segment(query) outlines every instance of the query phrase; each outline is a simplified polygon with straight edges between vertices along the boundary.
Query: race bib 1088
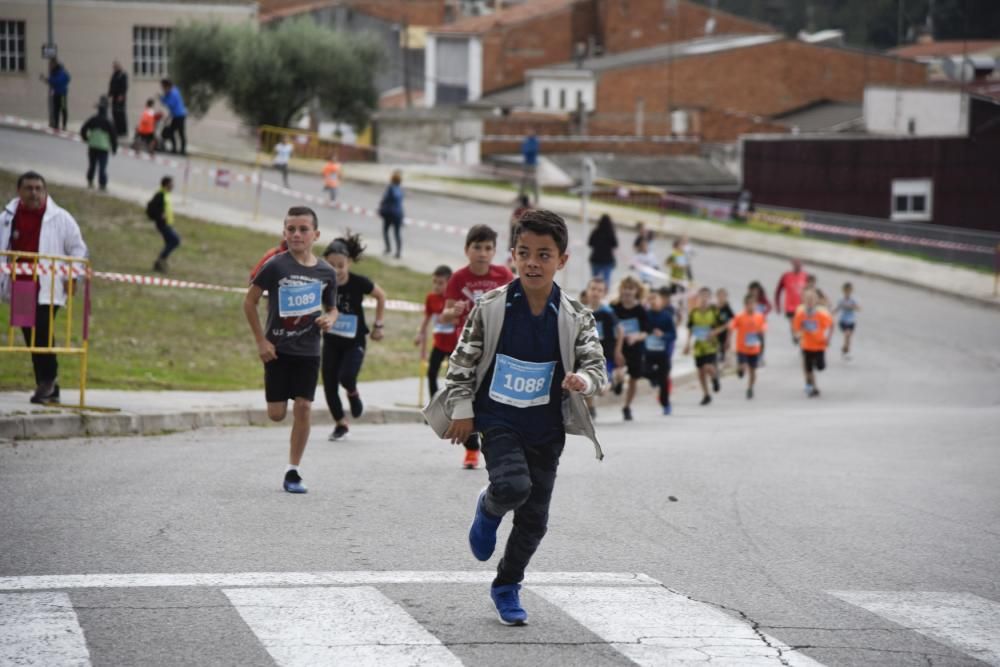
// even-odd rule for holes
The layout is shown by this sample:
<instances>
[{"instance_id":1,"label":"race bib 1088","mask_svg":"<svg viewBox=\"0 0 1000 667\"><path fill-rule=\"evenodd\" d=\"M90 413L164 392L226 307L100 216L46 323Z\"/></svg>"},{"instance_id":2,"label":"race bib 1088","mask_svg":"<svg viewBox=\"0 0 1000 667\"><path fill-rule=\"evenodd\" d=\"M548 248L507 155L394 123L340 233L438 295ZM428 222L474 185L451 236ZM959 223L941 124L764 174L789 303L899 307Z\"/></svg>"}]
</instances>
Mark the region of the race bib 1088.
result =
<instances>
[{"instance_id":1,"label":"race bib 1088","mask_svg":"<svg viewBox=\"0 0 1000 667\"><path fill-rule=\"evenodd\" d=\"M550 402L550 395L556 362L526 362L498 353L489 393L490 398L499 403L521 408L546 405Z\"/></svg>"}]
</instances>

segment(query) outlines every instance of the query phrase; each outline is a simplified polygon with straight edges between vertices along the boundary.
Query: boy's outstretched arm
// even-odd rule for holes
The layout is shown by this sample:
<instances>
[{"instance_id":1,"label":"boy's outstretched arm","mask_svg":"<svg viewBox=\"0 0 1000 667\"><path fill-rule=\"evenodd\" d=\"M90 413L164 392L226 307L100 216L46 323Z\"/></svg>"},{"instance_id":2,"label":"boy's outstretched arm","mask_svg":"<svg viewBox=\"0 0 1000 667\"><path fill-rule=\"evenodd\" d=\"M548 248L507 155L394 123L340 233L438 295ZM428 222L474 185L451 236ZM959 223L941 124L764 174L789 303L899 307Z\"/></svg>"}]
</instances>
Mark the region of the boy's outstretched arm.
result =
<instances>
[{"instance_id":1,"label":"boy's outstretched arm","mask_svg":"<svg viewBox=\"0 0 1000 667\"><path fill-rule=\"evenodd\" d=\"M457 445L466 441L474 429L474 411L473 407L477 368L482 356L484 341L484 329L480 306L475 306L470 314L460 335L458 343L450 358L446 378L449 389L447 411L451 416L452 422L444 437Z\"/></svg>"},{"instance_id":2,"label":"boy's outstretched arm","mask_svg":"<svg viewBox=\"0 0 1000 667\"><path fill-rule=\"evenodd\" d=\"M593 314L588 311L583 313L583 318L577 333L575 345L576 357L576 368L571 372L567 373L562 386L567 390L580 392L587 396L593 396L605 385L609 382L606 369L606 364L602 346L597 333L596 324Z\"/></svg>"}]
</instances>

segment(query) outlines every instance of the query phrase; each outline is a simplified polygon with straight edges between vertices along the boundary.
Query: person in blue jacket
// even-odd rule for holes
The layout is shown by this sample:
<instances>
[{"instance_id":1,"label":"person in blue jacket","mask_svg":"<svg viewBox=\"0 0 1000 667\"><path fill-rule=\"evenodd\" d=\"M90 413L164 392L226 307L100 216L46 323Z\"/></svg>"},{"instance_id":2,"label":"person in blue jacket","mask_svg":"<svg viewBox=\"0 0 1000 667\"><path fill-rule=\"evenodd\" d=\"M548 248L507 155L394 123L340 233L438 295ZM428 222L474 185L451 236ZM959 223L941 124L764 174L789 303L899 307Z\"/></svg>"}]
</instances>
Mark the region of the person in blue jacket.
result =
<instances>
[{"instance_id":1,"label":"person in blue jacket","mask_svg":"<svg viewBox=\"0 0 1000 667\"><path fill-rule=\"evenodd\" d=\"M525 195L530 187L534 195L534 203L536 207L539 203L540 199L539 194L539 187L537 174L539 150L539 141L534 130L529 128L528 134L522 142L521 146L521 150L523 162L523 172L522 179L519 191L519 195Z\"/></svg>"},{"instance_id":2,"label":"person in blue jacket","mask_svg":"<svg viewBox=\"0 0 1000 667\"><path fill-rule=\"evenodd\" d=\"M161 86L163 93L160 98L161 103L169 110L171 117L171 122L165 134L164 141L170 143L172 153L177 153L177 141L180 140L180 155L186 155L186 133L185 129L187 110L180 92L170 79L161 79Z\"/></svg>"},{"instance_id":3,"label":"person in blue jacket","mask_svg":"<svg viewBox=\"0 0 1000 667\"><path fill-rule=\"evenodd\" d=\"M54 58L50 60L48 77L41 75L40 79L49 85L50 104L49 111L50 120L48 125L53 129L59 130L61 118L61 129L65 131L68 118L68 107L67 103L68 89L71 77L67 70L59 61Z\"/></svg>"},{"instance_id":4,"label":"person in blue jacket","mask_svg":"<svg viewBox=\"0 0 1000 667\"><path fill-rule=\"evenodd\" d=\"M385 247L384 254L389 255L391 251L390 236L390 228L394 231L396 246L395 258L401 258L401 230L404 216L402 203L404 195L401 185L402 179L402 174L400 170L395 170L392 174L390 183L387 187L383 195L378 211L383 221L383 234Z\"/></svg>"}]
</instances>

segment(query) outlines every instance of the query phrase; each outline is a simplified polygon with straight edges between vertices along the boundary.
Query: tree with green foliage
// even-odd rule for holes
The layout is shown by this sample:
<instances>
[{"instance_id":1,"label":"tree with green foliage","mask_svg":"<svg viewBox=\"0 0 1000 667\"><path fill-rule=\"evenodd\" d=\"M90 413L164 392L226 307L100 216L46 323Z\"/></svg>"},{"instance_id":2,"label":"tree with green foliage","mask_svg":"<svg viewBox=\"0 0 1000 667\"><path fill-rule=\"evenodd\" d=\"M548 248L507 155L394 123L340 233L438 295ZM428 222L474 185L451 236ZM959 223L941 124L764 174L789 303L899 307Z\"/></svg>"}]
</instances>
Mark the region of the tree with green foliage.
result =
<instances>
[{"instance_id":1,"label":"tree with green foliage","mask_svg":"<svg viewBox=\"0 0 1000 667\"><path fill-rule=\"evenodd\" d=\"M331 31L305 19L281 22L276 28L260 30L249 24L228 25L193 23L178 27L172 36L170 65L173 78L184 92L192 114L203 115L217 98L224 98L245 122L254 126L265 125L290 126L296 115L314 100L334 121L347 123L358 129L364 127L377 102L374 74L381 62L381 52L375 39L365 34L357 35Z\"/></svg>"},{"instance_id":2,"label":"tree with green foliage","mask_svg":"<svg viewBox=\"0 0 1000 667\"><path fill-rule=\"evenodd\" d=\"M698 0L703 4L739 15L767 22L792 37L802 30L842 29L848 43L885 50L912 42L926 28L929 13L934 36L936 40L995 39L1000 35L1000 2L996 0L893 0Z\"/></svg>"}]
</instances>

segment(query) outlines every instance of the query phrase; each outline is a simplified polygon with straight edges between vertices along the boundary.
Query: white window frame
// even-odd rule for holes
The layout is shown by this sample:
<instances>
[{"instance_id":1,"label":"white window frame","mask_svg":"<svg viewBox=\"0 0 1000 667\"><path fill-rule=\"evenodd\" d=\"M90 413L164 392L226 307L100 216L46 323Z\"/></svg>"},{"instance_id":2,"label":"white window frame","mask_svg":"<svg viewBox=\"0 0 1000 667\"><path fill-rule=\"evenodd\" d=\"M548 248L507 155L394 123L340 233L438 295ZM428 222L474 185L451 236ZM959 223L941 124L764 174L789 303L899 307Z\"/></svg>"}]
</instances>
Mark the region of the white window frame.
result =
<instances>
[{"instance_id":1,"label":"white window frame","mask_svg":"<svg viewBox=\"0 0 1000 667\"><path fill-rule=\"evenodd\" d=\"M933 217L933 179L892 179L890 207L891 219L895 221L913 221L930 222ZM914 210L915 199L923 197L924 207L921 211ZM905 206L898 207L897 198L904 198Z\"/></svg>"},{"instance_id":2,"label":"white window frame","mask_svg":"<svg viewBox=\"0 0 1000 667\"><path fill-rule=\"evenodd\" d=\"M169 73L169 46L172 27L134 25L133 30L133 63L132 72L134 77L144 79L159 79L167 77Z\"/></svg>"},{"instance_id":3,"label":"white window frame","mask_svg":"<svg viewBox=\"0 0 1000 667\"><path fill-rule=\"evenodd\" d=\"M0 19L0 74L20 74L26 72L26 21L14 19Z\"/></svg>"}]
</instances>

